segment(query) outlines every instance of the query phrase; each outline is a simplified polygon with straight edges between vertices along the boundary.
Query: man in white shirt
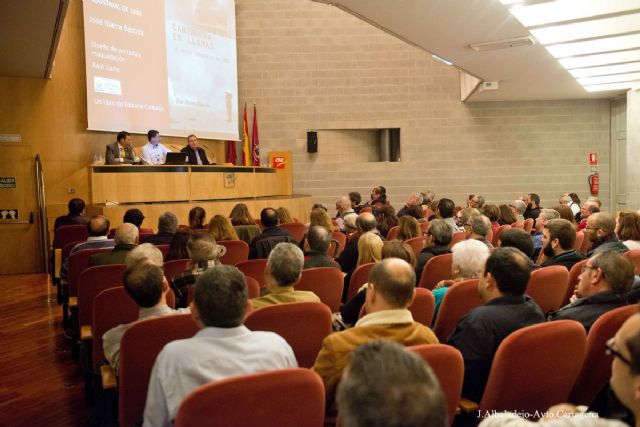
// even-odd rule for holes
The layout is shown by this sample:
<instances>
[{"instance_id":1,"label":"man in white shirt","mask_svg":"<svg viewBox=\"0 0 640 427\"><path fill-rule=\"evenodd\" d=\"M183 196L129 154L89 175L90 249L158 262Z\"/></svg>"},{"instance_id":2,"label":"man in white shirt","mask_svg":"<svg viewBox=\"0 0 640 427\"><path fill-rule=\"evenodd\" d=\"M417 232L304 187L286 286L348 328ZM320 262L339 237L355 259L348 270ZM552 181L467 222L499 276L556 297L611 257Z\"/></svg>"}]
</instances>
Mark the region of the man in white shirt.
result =
<instances>
[{"instance_id":1,"label":"man in white shirt","mask_svg":"<svg viewBox=\"0 0 640 427\"><path fill-rule=\"evenodd\" d=\"M339 230L343 232L349 233L357 231L357 228L355 223L358 215L356 214L351 205L351 200L346 196L341 196L336 202L336 208L337 214L336 221L338 225Z\"/></svg>"},{"instance_id":2,"label":"man in white shirt","mask_svg":"<svg viewBox=\"0 0 640 427\"><path fill-rule=\"evenodd\" d=\"M149 142L143 146L142 151L142 160L144 164L157 165L165 164L166 153L171 152L165 146L160 143L160 136L158 130L148 130L147 137Z\"/></svg>"},{"instance_id":3,"label":"man in white shirt","mask_svg":"<svg viewBox=\"0 0 640 427\"><path fill-rule=\"evenodd\" d=\"M144 414L144 426L170 426L183 400L196 388L204 384L230 377L264 371L297 367L295 356L290 346L283 338L272 332L251 331L244 326L243 322L248 296L244 275L235 267L222 265L210 268L198 278L195 286L194 299L190 306L193 318L202 328L193 338L174 341L166 345L157 358L151 374Z\"/></svg>"}]
</instances>

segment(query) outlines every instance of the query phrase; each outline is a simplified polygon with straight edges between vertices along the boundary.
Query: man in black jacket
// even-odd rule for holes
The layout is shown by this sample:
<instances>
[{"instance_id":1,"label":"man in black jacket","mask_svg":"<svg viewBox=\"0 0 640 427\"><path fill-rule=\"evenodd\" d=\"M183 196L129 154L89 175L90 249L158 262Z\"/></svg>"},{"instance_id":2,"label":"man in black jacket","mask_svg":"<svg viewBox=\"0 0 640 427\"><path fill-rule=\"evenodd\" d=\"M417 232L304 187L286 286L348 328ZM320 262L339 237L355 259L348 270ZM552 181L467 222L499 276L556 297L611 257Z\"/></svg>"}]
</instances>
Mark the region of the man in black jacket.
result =
<instances>
[{"instance_id":1,"label":"man in black jacket","mask_svg":"<svg viewBox=\"0 0 640 427\"><path fill-rule=\"evenodd\" d=\"M544 256L540 266L544 267L556 265L561 265L570 270L576 263L585 259L583 255L575 251L573 247L575 243L576 233L574 226L568 220L562 219L552 219L544 224L543 235L543 247L542 249Z\"/></svg>"},{"instance_id":2,"label":"man in black jacket","mask_svg":"<svg viewBox=\"0 0 640 427\"><path fill-rule=\"evenodd\" d=\"M416 276L416 284L419 284L424 268L429 260L435 256L450 253L449 243L452 241L453 230L450 224L445 219L436 219L431 221L425 242L425 246L422 250L416 257L416 266L415 270Z\"/></svg>"},{"instance_id":3,"label":"man in black jacket","mask_svg":"<svg viewBox=\"0 0 640 427\"><path fill-rule=\"evenodd\" d=\"M187 154L188 158L188 164L195 165L209 165L210 163L203 148L198 145L198 139L196 135L192 134L187 137L188 145L179 151Z\"/></svg>"}]
</instances>

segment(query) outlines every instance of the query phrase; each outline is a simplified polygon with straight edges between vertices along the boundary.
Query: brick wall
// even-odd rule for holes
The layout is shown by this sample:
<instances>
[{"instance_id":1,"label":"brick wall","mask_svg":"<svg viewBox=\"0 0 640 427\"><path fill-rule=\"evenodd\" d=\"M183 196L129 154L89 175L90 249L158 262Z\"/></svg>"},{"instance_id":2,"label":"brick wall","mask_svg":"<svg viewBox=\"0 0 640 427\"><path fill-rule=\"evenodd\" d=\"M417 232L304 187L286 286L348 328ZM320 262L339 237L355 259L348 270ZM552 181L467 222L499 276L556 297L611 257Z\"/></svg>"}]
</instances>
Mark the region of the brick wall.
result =
<instances>
[{"instance_id":1,"label":"brick wall","mask_svg":"<svg viewBox=\"0 0 640 427\"><path fill-rule=\"evenodd\" d=\"M306 0L236 0L240 102L257 103L260 127L261 150L264 162L269 150L291 149L294 162L294 193L311 194L318 201L332 206L337 196L356 189L366 196L374 185L386 185L391 203L400 208L411 191L432 189L440 196L448 196L463 205L468 193L482 193L489 202L506 202L526 192L535 192L541 195L543 205L556 205L559 193L576 191L582 199L587 197L587 154L595 150L600 154L601 199L608 202L610 101L601 100L465 103L459 102L459 76L457 70L433 60L430 55L336 8ZM401 163L371 163L371 155L359 152L370 146L371 132L347 132L343 129L370 129L401 127ZM310 130L319 130L318 154L306 153L306 132Z\"/></svg>"}]
</instances>

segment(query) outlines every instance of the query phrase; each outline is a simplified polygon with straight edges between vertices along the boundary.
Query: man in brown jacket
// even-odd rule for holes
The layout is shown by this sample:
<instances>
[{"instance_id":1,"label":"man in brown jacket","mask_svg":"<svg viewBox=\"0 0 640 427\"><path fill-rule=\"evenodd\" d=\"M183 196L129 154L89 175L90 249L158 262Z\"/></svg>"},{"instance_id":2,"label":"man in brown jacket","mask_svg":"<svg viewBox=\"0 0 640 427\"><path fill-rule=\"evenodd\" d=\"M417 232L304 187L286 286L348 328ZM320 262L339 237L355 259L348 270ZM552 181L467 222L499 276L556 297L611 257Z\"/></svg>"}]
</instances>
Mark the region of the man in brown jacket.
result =
<instances>
[{"instance_id":1,"label":"man in brown jacket","mask_svg":"<svg viewBox=\"0 0 640 427\"><path fill-rule=\"evenodd\" d=\"M353 328L329 335L324 341L313 368L323 378L327 395L327 409L332 410L336 388L348 361L350 352L362 344L373 340L384 339L395 341L406 346L423 344L438 343L438 339L429 328L414 321L408 308L414 299L415 287L415 274L411 266L403 260L395 258L382 260L370 272L365 304L367 315L361 318Z\"/></svg>"}]
</instances>

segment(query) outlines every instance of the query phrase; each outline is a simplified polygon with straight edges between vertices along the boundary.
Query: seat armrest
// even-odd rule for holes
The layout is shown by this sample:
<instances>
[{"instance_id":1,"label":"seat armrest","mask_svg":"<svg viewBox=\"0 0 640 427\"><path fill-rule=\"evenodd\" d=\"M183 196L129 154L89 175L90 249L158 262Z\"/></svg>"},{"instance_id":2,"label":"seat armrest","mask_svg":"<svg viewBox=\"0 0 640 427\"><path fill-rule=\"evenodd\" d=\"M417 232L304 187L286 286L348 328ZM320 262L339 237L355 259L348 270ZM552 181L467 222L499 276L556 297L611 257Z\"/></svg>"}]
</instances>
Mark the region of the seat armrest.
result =
<instances>
[{"instance_id":1,"label":"seat armrest","mask_svg":"<svg viewBox=\"0 0 640 427\"><path fill-rule=\"evenodd\" d=\"M78 306L78 302L77 297L69 297L68 302L68 306L71 308L75 308Z\"/></svg>"},{"instance_id":2,"label":"seat armrest","mask_svg":"<svg viewBox=\"0 0 640 427\"><path fill-rule=\"evenodd\" d=\"M114 369L109 365L103 365L100 367L100 371L102 386L103 390L113 389L117 388L117 378Z\"/></svg>"},{"instance_id":3,"label":"seat armrest","mask_svg":"<svg viewBox=\"0 0 640 427\"><path fill-rule=\"evenodd\" d=\"M91 340L92 338L92 329L91 325L82 325L80 329L80 338L82 341L87 340Z\"/></svg>"},{"instance_id":4,"label":"seat armrest","mask_svg":"<svg viewBox=\"0 0 640 427\"><path fill-rule=\"evenodd\" d=\"M474 412L478 410L479 410L479 404L470 400L465 398L461 398L459 404L459 408L460 408L462 412L467 413Z\"/></svg>"},{"instance_id":5,"label":"seat armrest","mask_svg":"<svg viewBox=\"0 0 640 427\"><path fill-rule=\"evenodd\" d=\"M61 253L62 249L55 249L54 252L54 278L59 280L60 276L60 272L62 265Z\"/></svg>"}]
</instances>

